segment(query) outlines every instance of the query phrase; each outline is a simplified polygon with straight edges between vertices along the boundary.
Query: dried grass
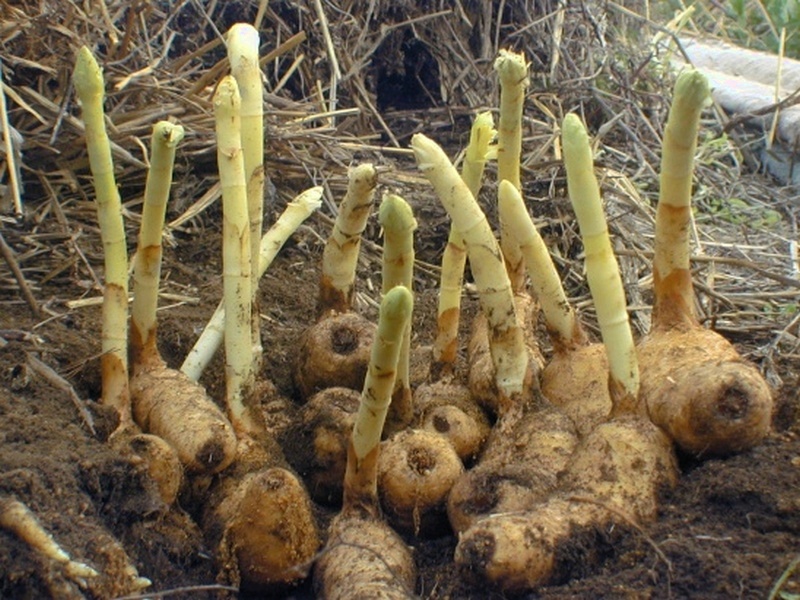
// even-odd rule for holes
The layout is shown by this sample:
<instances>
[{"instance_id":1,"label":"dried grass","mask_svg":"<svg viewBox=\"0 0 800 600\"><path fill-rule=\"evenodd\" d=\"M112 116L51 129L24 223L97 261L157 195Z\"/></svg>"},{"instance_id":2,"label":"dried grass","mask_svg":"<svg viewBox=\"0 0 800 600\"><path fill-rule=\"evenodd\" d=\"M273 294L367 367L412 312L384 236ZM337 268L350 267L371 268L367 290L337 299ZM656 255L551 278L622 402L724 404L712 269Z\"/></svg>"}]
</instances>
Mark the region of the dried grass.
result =
<instances>
[{"instance_id":1,"label":"dried grass","mask_svg":"<svg viewBox=\"0 0 800 600\"><path fill-rule=\"evenodd\" d=\"M646 16L651 5L644 2L558 2L554 0L406 0L397 2L218 0L71 2L56 0L22 0L0 5L0 48L10 124L23 136L24 218L2 215L3 233L27 286L4 264L0 265L0 302L19 302L25 287L49 315L65 311L64 298L54 300L43 289L66 279L81 282L90 296L100 288L98 245L78 110L69 79L76 49L84 43L94 49L106 72L108 119L128 225L137 223L150 128L157 119L177 119L189 132L180 153L168 233L185 237L203 227L215 227L217 186L210 100L216 80L228 69L220 33L241 19L261 24L268 111L267 167L275 190L267 204L273 214L299 189L324 184L328 216L345 187L347 165L369 159L381 166L383 184L411 194L425 234L417 242L424 285L435 285L436 264L446 236L446 218L415 170L405 147L411 134L424 130L456 152L464 143L473 113L497 105L497 85L490 68L499 47L523 49L531 62L531 86L526 111L523 174L528 201L555 253L570 295L587 314L592 310L580 265L575 223L565 197L556 126L567 111L579 111L597 137L598 162L636 327L642 332L648 327L651 284L649 262L660 143L672 81L650 41L657 31L669 42L669 32ZM736 128L720 139L724 118L709 110L698 168L695 263L701 313L706 321L745 345L777 383L776 359L799 360L800 270L797 247L797 204L793 193L753 174L744 131ZM482 199L491 214L491 183ZM320 216L316 228L327 230L329 217Z\"/></svg>"}]
</instances>

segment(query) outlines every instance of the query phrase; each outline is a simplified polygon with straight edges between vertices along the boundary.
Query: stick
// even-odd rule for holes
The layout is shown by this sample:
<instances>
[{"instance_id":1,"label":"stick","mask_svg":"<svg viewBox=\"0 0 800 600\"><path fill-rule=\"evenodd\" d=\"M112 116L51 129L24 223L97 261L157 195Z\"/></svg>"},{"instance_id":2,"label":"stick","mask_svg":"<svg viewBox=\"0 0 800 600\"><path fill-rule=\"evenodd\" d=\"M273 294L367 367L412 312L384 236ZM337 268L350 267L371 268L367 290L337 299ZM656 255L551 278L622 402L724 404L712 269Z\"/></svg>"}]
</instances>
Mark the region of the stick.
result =
<instances>
[{"instance_id":1,"label":"stick","mask_svg":"<svg viewBox=\"0 0 800 600\"><path fill-rule=\"evenodd\" d=\"M12 129L8 120L7 108L2 69L2 60L0 60L0 125L2 129L8 167L9 185L11 189L14 203L15 214L19 217L23 215L22 199L21 194L20 166L17 161L18 155L21 156L21 140L17 143L19 147L15 147L15 141L12 134L15 133Z\"/></svg>"},{"instance_id":2,"label":"stick","mask_svg":"<svg viewBox=\"0 0 800 600\"><path fill-rule=\"evenodd\" d=\"M317 186L303 192L289 203L279 218L261 239L258 261L259 267L258 278L263 276L279 251L288 239L307 218L321 206L323 187ZM204 330L184 360L181 369L193 382L198 380L218 349L222 344L226 319L224 300L219 303Z\"/></svg>"},{"instance_id":3,"label":"stick","mask_svg":"<svg viewBox=\"0 0 800 600\"><path fill-rule=\"evenodd\" d=\"M42 312L21 270L11 247L8 245L0 230L0 251L9 268L14 276L19 286L21 294L29 306L34 317L38 318L42 317Z\"/></svg>"}]
</instances>

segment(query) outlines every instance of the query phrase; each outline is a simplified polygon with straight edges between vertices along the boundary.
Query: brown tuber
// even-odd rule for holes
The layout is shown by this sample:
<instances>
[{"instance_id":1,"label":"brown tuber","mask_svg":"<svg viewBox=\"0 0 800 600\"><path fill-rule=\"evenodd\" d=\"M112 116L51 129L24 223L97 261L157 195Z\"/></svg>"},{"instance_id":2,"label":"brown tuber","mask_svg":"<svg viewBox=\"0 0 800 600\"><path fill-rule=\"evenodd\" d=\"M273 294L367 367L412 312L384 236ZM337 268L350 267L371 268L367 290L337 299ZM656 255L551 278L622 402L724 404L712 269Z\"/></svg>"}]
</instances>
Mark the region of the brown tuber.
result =
<instances>
[{"instance_id":1,"label":"brown tuber","mask_svg":"<svg viewBox=\"0 0 800 600\"><path fill-rule=\"evenodd\" d=\"M414 392L415 409L419 428L439 435L447 439L460 459L466 464L473 462L479 454L489 435L491 427L486 413L477 405L467 387L446 379L420 385Z\"/></svg>"},{"instance_id":2,"label":"brown tuber","mask_svg":"<svg viewBox=\"0 0 800 600\"><path fill-rule=\"evenodd\" d=\"M642 375L641 396L653 421L670 435L682 450L694 455L724 455L749 449L761 442L770 429L773 405L771 391L756 367L743 359L729 342L714 332L702 328L697 321L691 276L688 233L690 229L692 172L700 114L708 96L708 83L704 75L693 69L679 74L664 136L659 200L656 217L653 270L654 286L654 309L652 329L638 346Z\"/></svg>"},{"instance_id":3,"label":"brown tuber","mask_svg":"<svg viewBox=\"0 0 800 600\"><path fill-rule=\"evenodd\" d=\"M439 535L449 530L446 513L447 499L453 486L463 472L464 467L454 448L447 438L431 431L415 429L408 429L399 432L383 443L378 463L378 486L380 490L381 503L387 520L398 530L419 536Z\"/></svg>"},{"instance_id":4,"label":"brown tuber","mask_svg":"<svg viewBox=\"0 0 800 600\"><path fill-rule=\"evenodd\" d=\"M474 198L441 148L429 139L417 133L411 141L419 166L431 182L456 227L464 237L471 266L480 295L482 309L486 316L485 355L491 366L488 370L499 418L475 467L461 476L451 491L448 501L448 516L455 531L463 531L479 519L498 512L527 509L550 491L558 473L564 468L577 440L572 422L539 394L537 382L541 359L524 341L523 330L517 317L517 307L501 252L485 217ZM522 302L529 301L528 296L518 296Z\"/></svg>"},{"instance_id":5,"label":"brown tuber","mask_svg":"<svg viewBox=\"0 0 800 600\"><path fill-rule=\"evenodd\" d=\"M343 483L346 467L347 445L354 423L360 400L360 393L349 388L331 387L314 394L299 410L298 419L289 428L285 436L284 446L287 450L287 458L291 461L292 465L307 483L310 495L315 501L328 505L339 505L342 499Z\"/></svg>"},{"instance_id":6,"label":"brown tuber","mask_svg":"<svg viewBox=\"0 0 800 600\"><path fill-rule=\"evenodd\" d=\"M317 597L329 600L376 599L405 599L413 596L416 574L412 553L403 541L380 517L377 483L380 440L396 377L396 366L402 339L412 313L412 295L406 288L399 286L387 292L381 304L378 328L373 345L368 373L364 383L359 410L348 448L342 511L331 522L328 541L314 568L314 585Z\"/></svg>"},{"instance_id":7,"label":"brown tuber","mask_svg":"<svg viewBox=\"0 0 800 600\"><path fill-rule=\"evenodd\" d=\"M372 206L377 180L376 170L370 163L350 169L348 189L342 202L330 236L324 249L317 310L318 321L301 335L294 373L295 384L302 399L307 399L319 390L339 386L359 390L365 377L375 325L352 311L356 267L360 246L361 236Z\"/></svg>"},{"instance_id":8,"label":"brown tuber","mask_svg":"<svg viewBox=\"0 0 800 600\"><path fill-rule=\"evenodd\" d=\"M455 554L456 563L474 575L497 586L506 592L519 592L567 580L573 564L590 565L597 555L596 540L614 530L626 530L656 518L660 493L675 485L679 471L670 439L646 418L638 394L639 377L635 350L625 307L623 288L611 247L598 190L587 190L598 185L591 170L591 151L585 130L576 115L567 115L562 126L563 144L571 199L577 215L586 254L586 270L608 359L608 367L598 362L593 367L606 374L612 402L611 419L594 427L578 444L565 472L559 476L558 491L527 511L496 515L482 519L461 535ZM575 182L583 182L576 190Z\"/></svg>"},{"instance_id":9,"label":"brown tuber","mask_svg":"<svg viewBox=\"0 0 800 600\"><path fill-rule=\"evenodd\" d=\"M557 493L528 511L502 514L483 519L460 536L455 555L456 563L478 578L490 582L506 592L520 592L567 581L577 563L583 568L598 558L594 541L586 547L586 534L592 540L616 530L625 531L655 518L659 494L675 485L677 470L670 441L660 430L641 417L618 417L600 425L581 441Z\"/></svg>"},{"instance_id":10,"label":"brown tuber","mask_svg":"<svg viewBox=\"0 0 800 600\"><path fill-rule=\"evenodd\" d=\"M319 546L319 538L308 494L299 479L287 468L278 444L265 437L257 440L243 435L239 442L236 460L211 490L207 501L203 524L211 547L215 549L221 581L237 585L244 589L263 591L278 591L305 578L311 561Z\"/></svg>"}]
</instances>

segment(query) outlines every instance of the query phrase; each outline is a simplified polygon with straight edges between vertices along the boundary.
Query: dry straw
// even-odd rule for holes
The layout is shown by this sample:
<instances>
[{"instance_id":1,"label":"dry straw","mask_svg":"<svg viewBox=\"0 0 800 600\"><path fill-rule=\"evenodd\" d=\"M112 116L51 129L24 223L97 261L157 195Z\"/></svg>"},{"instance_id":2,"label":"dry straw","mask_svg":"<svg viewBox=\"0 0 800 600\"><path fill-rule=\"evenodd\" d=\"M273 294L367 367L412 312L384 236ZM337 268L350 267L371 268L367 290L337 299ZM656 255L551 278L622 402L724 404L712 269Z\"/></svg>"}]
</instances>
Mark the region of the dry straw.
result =
<instances>
[{"instance_id":1,"label":"dry straw","mask_svg":"<svg viewBox=\"0 0 800 600\"><path fill-rule=\"evenodd\" d=\"M347 167L358 160L394 165L392 179L400 186L421 184L407 150L409 134L422 129L440 141L452 130L464 135L466 118L497 104L498 88L491 66L501 48L523 48L532 73L523 125L521 174L547 244L555 249L568 293L591 322L592 303L575 254L575 226L563 197L563 171L553 145L561 115L576 110L584 116L591 135L595 137L612 238L616 243L637 334L648 329L653 218L660 148L671 81L649 45L649 33L664 29L647 18L612 2L606 15L552 1L517 0L447 5L431 12L428 3L344 3L320 21L317 2L303 0L292 5L249 2L236 18L259 19L266 90L267 166L277 193L267 197L267 219L309 184L323 184L327 198L341 197L347 183ZM153 122L176 117L188 132L177 167L175 208L168 217L167 240L215 223L219 186L206 176L216 171L211 100L215 84L229 68L221 32L229 27L223 3L153 3L138 15L122 0L87 4L23 0L0 8L4 33L0 46L8 123L23 136L23 203L28 216L24 224L4 227L3 236L11 250L0 265L0 302L17 302L25 287L40 305L54 294L43 290L54 284L57 301L77 276L100 284L95 237L74 235L96 225L81 139L83 132L70 84L71 58L82 43L96 49L105 71L109 133L124 210L132 218L138 214L147 158L143 151ZM713 137L721 130L717 114L706 112L708 137L701 139L695 184L699 226L692 236L692 261L700 300L698 318L722 331L743 335L769 359L779 347L791 353L796 346L797 313L790 309L800 303L800 263L792 232L794 196L761 179L745 176L756 160L747 145ZM443 241L431 235L417 249L418 277L435 276ZM443 228L447 218L431 199L420 218L421 227ZM366 256L377 270L380 258L373 240L365 240ZM749 132L741 125L727 132L730 140L746 143ZM136 218L125 221L132 240ZM327 228L332 205L321 218ZM536 200L556 194L556 203ZM377 289L368 298L376 306Z\"/></svg>"}]
</instances>

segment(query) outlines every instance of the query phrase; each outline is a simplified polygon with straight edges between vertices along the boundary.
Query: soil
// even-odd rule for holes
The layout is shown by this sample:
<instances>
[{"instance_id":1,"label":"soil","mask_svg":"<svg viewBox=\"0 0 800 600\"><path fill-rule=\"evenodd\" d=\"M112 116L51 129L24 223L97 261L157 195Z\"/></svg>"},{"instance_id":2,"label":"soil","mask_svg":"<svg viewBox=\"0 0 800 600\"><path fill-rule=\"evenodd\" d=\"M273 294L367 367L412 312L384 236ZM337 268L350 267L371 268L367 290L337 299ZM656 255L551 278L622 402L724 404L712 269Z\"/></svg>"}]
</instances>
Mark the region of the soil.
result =
<instances>
[{"instance_id":1,"label":"soil","mask_svg":"<svg viewBox=\"0 0 800 600\"><path fill-rule=\"evenodd\" d=\"M14 496L29 506L41 523L74 558L85 560L106 575L83 591L67 581L59 564L41 558L9 531L0 529L0 598L120 597L132 592L119 582L120 563L127 556L139 573L153 582L147 597L168 597L215 598L230 594L215 585L214 563L198 528L182 512L161 507L141 466L104 440L114 423L106 411L92 401L100 396L99 341L99 305L67 310L63 303L86 292L80 279L55 278L35 291L56 316L46 320L32 317L26 305L7 293L0 317L0 332L7 343L0 351L0 494ZM664 498L659 521L640 530L593 532L592 554L576 555L561 584L539 590L530 598L763 598L796 557L800 546L800 445L796 417L800 400L796 373L788 359L779 368L785 384L776 391L777 405L774 433L757 449L730 458L683 462L681 483ZM261 284L261 311L266 352L264 377L270 379L285 397L296 400L290 374L299 335L313 321L321 244L308 230L297 235L281 253ZM218 230L208 229L165 249L165 289L196 298L196 302L165 306L160 312L160 348L168 363L177 368L215 306L221 291ZM415 548L420 571L417 591L425 598L499 598L503 595L473 583L451 564L455 538L449 535L431 540L408 540ZM97 435L91 434L67 392L57 388L31 368L27 356L36 356L66 378L94 417ZM415 345L430 343L437 295L430 282L421 282L416 306ZM223 388L221 359L217 357L203 379L213 398L220 399ZM782 586L783 599L800 592L800 577L790 575ZM308 582L283 595L300 598L312 596ZM360 310L374 319L375 307L365 303ZM476 311L474 297L466 298L467 313ZM323 523L332 510L319 507ZM311 227L325 228L312 218ZM375 279L376 270L364 276Z\"/></svg>"},{"instance_id":2,"label":"soil","mask_svg":"<svg viewBox=\"0 0 800 600\"><path fill-rule=\"evenodd\" d=\"M43 313L33 316L9 270L0 261L0 599L208 598L251 597L219 582L213 552L197 524L197 494L188 484L180 491L177 508L166 508L140 460L108 440L117 418L100 403L100 303L103 261L80 130L59 124L72 111L68 61L80 43L99 47L115 90L112 115L118 142L137 157L152 122L139 108L187 123L192 132L178 166L172 210L181 215L216 179L210 104L192 91L187 107L176 101L224 56L223 46L208 45L235 20L254 20L256 8L267 7L270 39L281 40L300 32L311 37L301 50L309 59L288 56L276 74L301 66L274 103L267 170L276 186L269 209L312 181L325 184L327 201L340 192L348 163L369 158L379 165L384 185L406 192L420 226L416 240L417 258L438 266L449 223L429 192L420 192L415 166L391 174L398 152L376 153L373 148L389 144L363 105L358 117L341 117L350 150L327 128L298 129L295 117L321 111L295 102L318 96L328 52L310 8L294 2L210 2L220 13L215 24L199 2L122 3L104 25L69 2L0 2L7 26L6 89L51 90L52 95L13 115L26 140L26 218L0 215L1 235L16 253ZM698 226L726 227L722 237L706 229L704 261L698 261L695 285L702 292L703 322L730 338L773 382L776 405L772 433L758 448L724 459L682 459L680 483L664 496L656 523L582 533L557 583L528 594L528 598L800 598L800 407L800 355L797 350L797 255L797 201L790 191L773 195L768 183L738 176L739 160L711 156L714 144L704 143L707 160L698 165ZM624 144L637 144L635 155L606 155L609 177L604 183L616 240L623 248L621 262L638 333L649 325L648 266L650 213L635 204L654 196L654 188L624 191L613 171L637 172L636 187L649 177L632 121L647 120L643 140L658 136L668 94L647 83L649 58L629 56L626 38L605 44L606 18L595 20L588 3L498 2L495 19L472 31L462 11L475 12L489 3L462 2L449 25L415 18L432 10L430 2L364 3L344 3L369 15L373 32L342 10L329 15L337 44L343 44L340 107L359 105L371 95L355 93L354 80L370 92L392 135L405 147L411 134L420 130L447 142L452 157L462 148L472 112L492 99L497 87L474 63L480 53L487 68L488 42L527 49L538 87L552 64L564 72L538 91L535 136L525 141L550 146L554 116L580 108L594 131L626 111ZM322 241L330 229L330 218L316 215L287 243L260 284L260 311L265 352L262 378L272 382L281 398L262 405L267 421L276 430L286 428L300 399L291 377L301 334L314 320ZM178 368L222 296L219 203L171 232L165 247L158 347L169 366ZM525 158L527 197L535 203L569 292L591 322L593 311L581 274L581 251L558 169L548 152ZM453 566L454 535L409 540L420 570L415 592L425 599L506 598ZM101 576L82 581L66 576L64 564L41 556L2 524L2 512L12 498L23 502L69 556L96 569ZM426 268L415 279L414 348L432 342L436 310L436 280ZM356 311L374 321L380 288L380 261L371 243L360 262ZM120 186L127 218L139 214L144 175L139 166L124 163ZM223 358L216 356L201 380L215 402L224 396ZM106 51L117 29L123 30L135 64ZM275 598L313 598L307 580L294 588L260 596ZM462 344L478 302L468 285L462 320ZM574 10L566 20L529 15L527 5L552 15L568 3ZM769 211L784 227L763 244L757 230L769 227ZM323 532L336 509L315 506ZM753 196L752 207L734 215L735 201ZM152 81L141 75L159 67L170 79ZM369 242L380 243L374 217L366 230ZM731 302L761 286L762 295L747 302ZM151 581L139 594L135 574ZM128 241L133 243L135 218L128 218ZM781 266L765 274L765 256ZM284 450L291 461L301 450L288 445ZM149 53L138 50L152 43L166 45ZM550 23L567 23L567 29L549 32ZM550 47L559 49L560 61L550 61ZM371 65L363 82L357 65ZM36 109L58 123L43 123ZM163 54L164 65L148 64ZM181 58L197 51L196 62ZM77 29L70 38L65 22Z\"/></svg>"}]
</instances>

